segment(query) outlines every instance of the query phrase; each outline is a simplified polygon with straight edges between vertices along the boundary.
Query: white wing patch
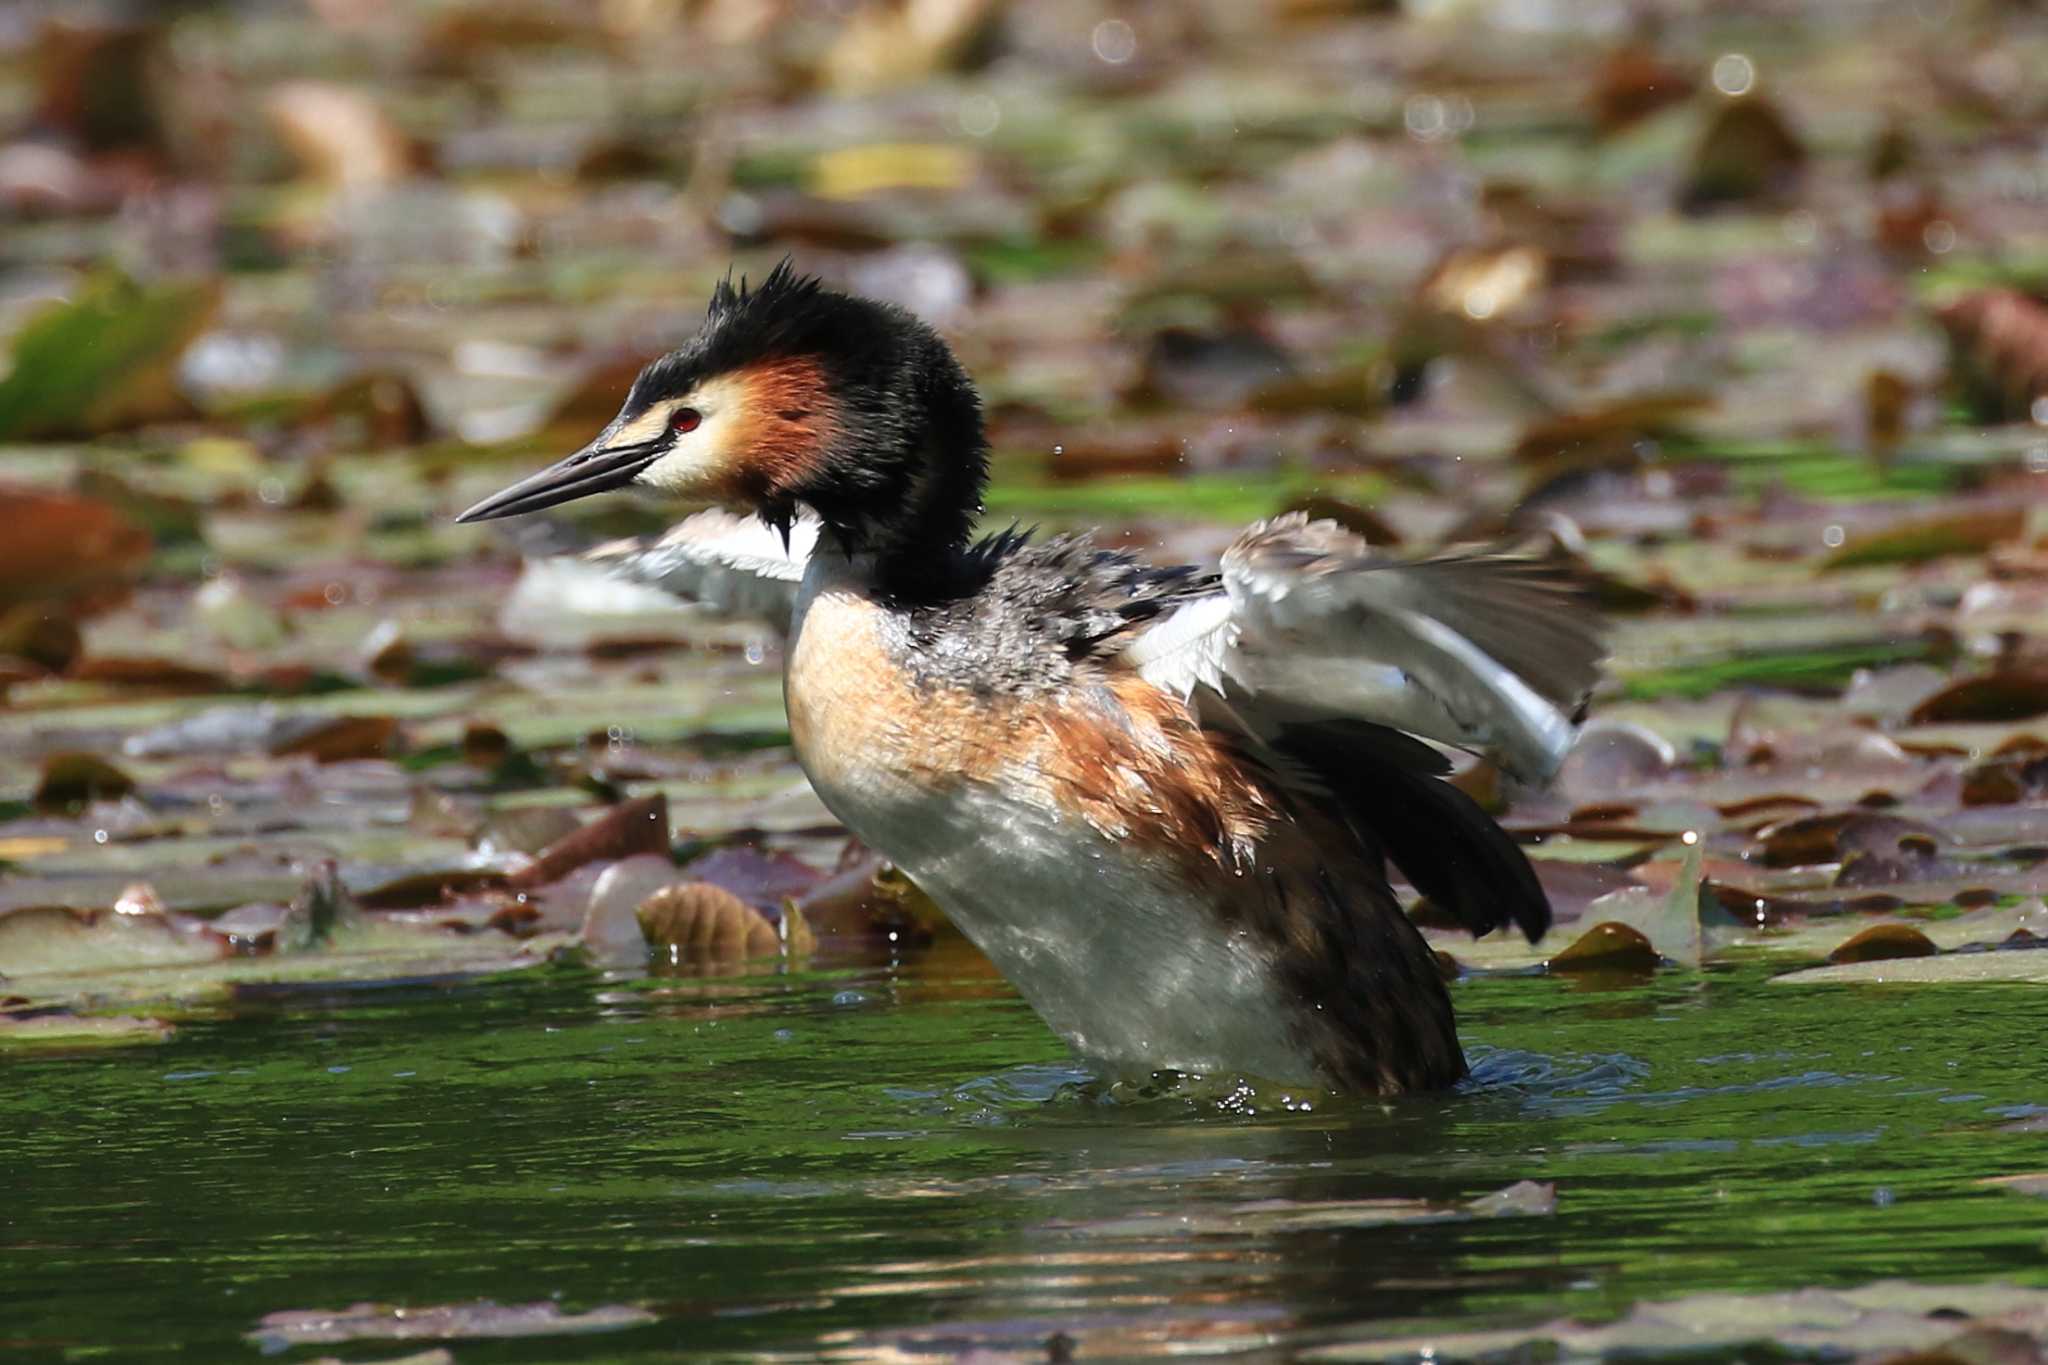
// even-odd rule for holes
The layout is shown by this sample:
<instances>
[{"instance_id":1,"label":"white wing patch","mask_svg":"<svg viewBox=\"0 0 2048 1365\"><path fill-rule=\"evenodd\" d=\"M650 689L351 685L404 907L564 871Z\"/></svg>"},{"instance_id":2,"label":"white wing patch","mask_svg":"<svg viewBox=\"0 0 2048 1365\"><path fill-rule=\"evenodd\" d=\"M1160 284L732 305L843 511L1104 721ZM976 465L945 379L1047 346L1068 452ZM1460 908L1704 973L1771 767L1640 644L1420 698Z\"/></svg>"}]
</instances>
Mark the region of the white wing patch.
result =
<instances>
[{"instance_id":1,"label":"white wing patch","mask_svg":"<svg viewBox=\"0 0 2048 1365\"><path fill-rule=\"evenodd\" d=\"M1249 528L1222 558L1223 591L1181 608L1135 638L1123 656L1150 682L1185 698L1203 685L1221 693L1229 684L1234 706L1255 712L1261 699L1299 714L1354 718L1397 728L1444 744L1488 752L1524 781L1550 778L1576 737L1570 711L1592 686L1603 651L1596 621L1555 571L1535 560L1491 550L1406 561L1370 554L1363 540L1335 525L1294 514Z\"/></svg>"},{"instance_id":2,"label":"white wing patch","mask_svg":"<svg viewBox=\"0 0 2048 1365\"><path fill-rule=\"evenodd\" d=\"M786 547L780 533L757 519L712 508L685 519L656 540L632 539L612 542L587 551L581 560L626 582L651 588L720 616L765 620L786 631L790 622L799 585L818 537L818 522L806 516L794 523Z\"/></svg>"},{"instance_id":3,"label":"white wing patch","mask_svg":"<svg viewBox=\"0 0 2048 1365\"><path fill-rule=\"evenodd\" d=\"M1150 683L1185 700L1201 685L1221 692L1225 660L1239 638L1231 600L1220 593L1178 608L1134 637L1122 655Z\"/></svg>"}]
</instances>

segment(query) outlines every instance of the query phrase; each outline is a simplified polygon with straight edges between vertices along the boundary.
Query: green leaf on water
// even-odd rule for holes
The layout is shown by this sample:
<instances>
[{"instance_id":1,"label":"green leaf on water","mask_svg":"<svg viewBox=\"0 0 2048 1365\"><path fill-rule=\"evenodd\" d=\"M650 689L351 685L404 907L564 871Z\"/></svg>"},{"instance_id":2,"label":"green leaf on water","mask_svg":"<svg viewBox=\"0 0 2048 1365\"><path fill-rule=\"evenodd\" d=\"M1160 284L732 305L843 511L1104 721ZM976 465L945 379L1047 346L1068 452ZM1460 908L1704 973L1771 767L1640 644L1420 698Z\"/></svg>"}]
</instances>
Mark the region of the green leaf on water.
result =
<instances>
[{"instance_id":1,"label":"green leaf on water","mask_svg":"<svg viewBox=\"0 0 2048 1365\"><path fill-rule=\"evenodd\" d=\"M1813 694L1838 694L1859 670L1939 658L1943 647L1932 639L1891 639L1850 642L1809 649L1773 649L1742 652L1729 656L1635 673L1622 678L1622 695L1630 700L1702 699L1725 689L1745 687L1771 688Z\"/></svg>"},{"instance_id":2,"label":"green leaf on water","mask_svg":"<svg viewBox=\"0 0 2048 1365\"><path fill-rule=\"evenodd\" d=\"M89 435L144 418L175 414L184 407L173 386L172 368L188 343L205 326L219 302L220 285L214 281L139 286L116 272L104 272L89 278L74 296L39 313L15 337L11 368L0 384L0 439Z\"/></svg>"}]
</instances>

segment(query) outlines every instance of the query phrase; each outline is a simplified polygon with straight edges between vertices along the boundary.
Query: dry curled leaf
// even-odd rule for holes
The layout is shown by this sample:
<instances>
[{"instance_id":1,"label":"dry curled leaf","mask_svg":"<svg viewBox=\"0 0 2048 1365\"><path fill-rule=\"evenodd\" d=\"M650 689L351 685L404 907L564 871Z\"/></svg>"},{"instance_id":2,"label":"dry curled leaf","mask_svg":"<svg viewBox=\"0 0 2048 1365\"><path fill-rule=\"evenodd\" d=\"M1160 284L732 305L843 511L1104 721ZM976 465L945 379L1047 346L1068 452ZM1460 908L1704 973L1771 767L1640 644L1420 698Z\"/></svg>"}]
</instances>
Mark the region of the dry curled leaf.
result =
<instances>
[{"instance_id":1,"label":"dry curled leaf","mask_svg":"<svg viewBox=\"0 0 2048 1365\"><path fill-rule=\"evenodd\" d=\"M1991 420L2027 419L2035 402L2048 396L2048 308L2031 297L2012 289L1983 289L1966 294L1941 308L1935 316L1949 338L1952 371L1982 416Z\"/></svg>"},{"instance_id":2,"label":"dry curled leaf","mask_svg":"<svg viewBox=\"0 0 2048 1365\"><path fill-rule=\"evenodd\" d=\"M764 913L723 888L703 882L687 882L665 888L644 901L636 912L644 935L659 953L665 950L670 959L725 961L780 955L784 948L783 934ZM791 910L789 948L794 953L810 948L810 935L801 918Z\"/></svg>"}]
</instances>

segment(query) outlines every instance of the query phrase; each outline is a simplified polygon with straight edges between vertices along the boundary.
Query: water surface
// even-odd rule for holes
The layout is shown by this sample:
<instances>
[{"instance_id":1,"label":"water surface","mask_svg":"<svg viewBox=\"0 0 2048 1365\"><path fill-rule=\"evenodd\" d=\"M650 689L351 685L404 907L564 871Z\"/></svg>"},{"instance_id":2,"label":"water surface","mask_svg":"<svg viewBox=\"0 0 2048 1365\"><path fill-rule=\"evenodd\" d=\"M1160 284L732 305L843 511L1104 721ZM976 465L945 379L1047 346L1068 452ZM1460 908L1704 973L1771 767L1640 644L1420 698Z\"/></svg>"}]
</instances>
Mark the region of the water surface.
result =
<instances>
[{"instance_id":1,"label":"water surface","mask_svg":"<svg viewBox=\"0 0 2048 1365\"><path fill-rule=\"evenodd\" d=\"M1495 977L1456 988L1477 1073L1459 1093L1394 1102L1103 1096L1008 990L943 952L896 968L731 978L612 978L570 967L490 982L264 998L152 1048L8 1061L0 1334L13 1357L256 1358L248 1334L266 1313L374 1300L418 1307L477 1298L646 1307L655 1322L606 1335L456 1343L459 1360L671 1359L700 1353L950 1351L974 1344L1037 1352L1062 1332L1086 1355L1250 1349L1623 1312L1633 1301L1704 1289L1763 1291L1899 1277L2048 1283L2041 1202L1979 1182L2043 1165L2041 1139L2010 1128L2048 1102L2036 1055L2038 993L2028 988L1771 987L1755 967L1670 974L1604 991L1546 977ZM1525 1179L1555 1183L1554 1214L1426 1218L1405 1200L1450 1207ZM399 1347L293 1347L289 1357L387 1358Z\"/></svg>"}]
</instances>

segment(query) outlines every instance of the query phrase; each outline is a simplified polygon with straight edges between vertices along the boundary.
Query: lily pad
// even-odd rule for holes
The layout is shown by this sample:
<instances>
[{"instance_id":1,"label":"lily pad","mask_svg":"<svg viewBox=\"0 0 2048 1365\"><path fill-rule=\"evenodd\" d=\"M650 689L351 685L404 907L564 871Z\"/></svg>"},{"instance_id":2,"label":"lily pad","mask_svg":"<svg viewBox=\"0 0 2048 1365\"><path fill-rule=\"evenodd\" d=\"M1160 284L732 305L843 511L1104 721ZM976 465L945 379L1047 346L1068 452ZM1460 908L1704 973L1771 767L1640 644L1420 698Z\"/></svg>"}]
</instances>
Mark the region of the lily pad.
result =
<instances>
[{"instance_id":1,"label":"lily pad","mask_svg":"<svg viewBox=\"0 0 2048 1365\"><path fill-rule=\"evenodd\" d=\"M181 415L190 410L173 386L173 370L180 353L209 321L220 300L220 284L212 280L142 286L110 271L91 277L66 301L49 306L14 337L11 369L0 382L0 440L82 435L115 429L141 420Z\"/></svg>"}]
</instances>

